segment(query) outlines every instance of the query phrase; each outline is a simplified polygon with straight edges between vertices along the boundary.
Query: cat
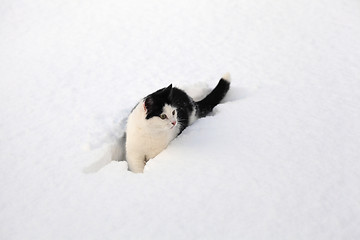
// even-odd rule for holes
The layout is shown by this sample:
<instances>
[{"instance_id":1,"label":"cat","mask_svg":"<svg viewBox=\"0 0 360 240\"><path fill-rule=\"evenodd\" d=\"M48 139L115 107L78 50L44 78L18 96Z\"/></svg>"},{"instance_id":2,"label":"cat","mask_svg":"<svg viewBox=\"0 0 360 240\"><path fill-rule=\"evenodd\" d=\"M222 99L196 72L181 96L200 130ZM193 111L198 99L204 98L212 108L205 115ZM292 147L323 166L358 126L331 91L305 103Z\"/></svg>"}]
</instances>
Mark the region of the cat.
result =
<instances>
[{"instance_id":1,"label":"cat","mask_svg":"<svg viewBox=\"0 0 360 240\"><path fill-rule=\"evenodd\" d=\"M226 73L219 81L216 87L201 101L195 101L182 90L172 86L172 84L153 93L142 99L134 108L130 114L127 121L125 136L125 156L128 163L128 169L135 173L143 173L146 162L158 155L161 151L165 149L172 140L182 133L184 129L190 125L196 120L209 114L213 109L224 97L228 91L230 86L230 74Z\"/></svg>"}]
</instances>

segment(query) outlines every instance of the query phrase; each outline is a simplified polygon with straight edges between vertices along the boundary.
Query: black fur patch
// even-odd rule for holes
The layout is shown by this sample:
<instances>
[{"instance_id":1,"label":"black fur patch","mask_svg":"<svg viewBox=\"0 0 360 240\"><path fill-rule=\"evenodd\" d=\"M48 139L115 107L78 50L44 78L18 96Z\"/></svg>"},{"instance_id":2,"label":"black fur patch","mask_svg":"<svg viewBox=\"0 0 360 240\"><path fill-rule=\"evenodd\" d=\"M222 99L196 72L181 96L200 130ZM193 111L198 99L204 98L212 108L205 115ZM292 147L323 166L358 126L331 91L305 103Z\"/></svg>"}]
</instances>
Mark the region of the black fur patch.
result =
<instances>
[{"instance_id":1,"label":"black fur patch","mask_svg":"<svg viewBox=\"0 0 360 240\"><path fill-rule=\"evenodd\" d=\"M146 118L147 119L149 119L153 117L158 116L163 112L163 107L167 104L171 104L172 88L172 84L165 88L161 89L149 95L145 98Z\"/></svg>"}]
</instances>

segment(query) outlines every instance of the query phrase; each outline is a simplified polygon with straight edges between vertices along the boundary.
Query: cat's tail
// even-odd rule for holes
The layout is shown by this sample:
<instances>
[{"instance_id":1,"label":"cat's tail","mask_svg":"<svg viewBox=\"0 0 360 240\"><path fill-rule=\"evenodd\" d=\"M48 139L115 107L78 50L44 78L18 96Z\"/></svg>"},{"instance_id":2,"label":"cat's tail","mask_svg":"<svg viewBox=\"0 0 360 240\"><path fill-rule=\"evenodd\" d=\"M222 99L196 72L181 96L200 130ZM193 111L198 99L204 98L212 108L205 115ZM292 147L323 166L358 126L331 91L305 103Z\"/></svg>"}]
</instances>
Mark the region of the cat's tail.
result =
<instances>
[{"instance_id":1,"label":"cat's tail","mask_svg":"<svg viewBox=\"0 0 360 240\"><path fill-rule=\"evenodd\" d=\"M230 83L231 79L229 73L226 73L220 80L217 85L203 100L196 102L197 108L197 112L196 114L198 118L204 117L211 112L216 105L220 103L220 101L224 98L230 87Z\"/></svg>"}]
</instances>

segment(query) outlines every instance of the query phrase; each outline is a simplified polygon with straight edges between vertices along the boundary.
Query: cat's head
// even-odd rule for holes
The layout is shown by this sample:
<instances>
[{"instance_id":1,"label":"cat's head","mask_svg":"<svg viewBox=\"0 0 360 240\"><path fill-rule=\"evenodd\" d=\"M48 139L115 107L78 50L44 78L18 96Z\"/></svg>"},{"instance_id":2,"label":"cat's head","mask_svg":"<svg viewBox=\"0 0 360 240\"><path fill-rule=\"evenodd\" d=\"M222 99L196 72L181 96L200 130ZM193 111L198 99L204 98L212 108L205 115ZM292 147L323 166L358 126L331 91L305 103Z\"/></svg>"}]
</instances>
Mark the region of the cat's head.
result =
<instances>
[{"instance_id":1,"label":"cat's head","mask_svg":"<svg viewBox=\"0 0 360 240\"><path fill-rule=\"evenodd\" d=\"M172 83L166 88L161 89L151 94L144 99L144 110L146 114L146 119L153 128L157 128L165 130L171 129L177 125L177 112L176 108L172 106Z\"/></svg>"}]
</instances>

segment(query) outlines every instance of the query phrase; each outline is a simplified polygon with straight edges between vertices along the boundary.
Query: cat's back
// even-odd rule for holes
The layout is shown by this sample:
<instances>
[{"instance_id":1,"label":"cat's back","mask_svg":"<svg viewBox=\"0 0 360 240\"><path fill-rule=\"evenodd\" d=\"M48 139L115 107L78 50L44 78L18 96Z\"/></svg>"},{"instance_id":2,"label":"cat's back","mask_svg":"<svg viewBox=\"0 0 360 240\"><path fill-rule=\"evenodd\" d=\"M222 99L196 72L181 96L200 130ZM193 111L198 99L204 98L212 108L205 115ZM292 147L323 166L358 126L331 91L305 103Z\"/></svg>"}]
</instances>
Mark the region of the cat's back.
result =
<instances>
[{"instance_id":1,"label":"cat's back","mask_svg":"<svg viewBox=\"0 0 360 240\"><path fill-rule=\"evenodd\" d=\"M172 97L172 105L178 108L185 109L186 109L189 111L191 111L192 110L194 106L194 102L192 98L184 91L175 87L173 88Z\"/></svg>"}]
</instances>

